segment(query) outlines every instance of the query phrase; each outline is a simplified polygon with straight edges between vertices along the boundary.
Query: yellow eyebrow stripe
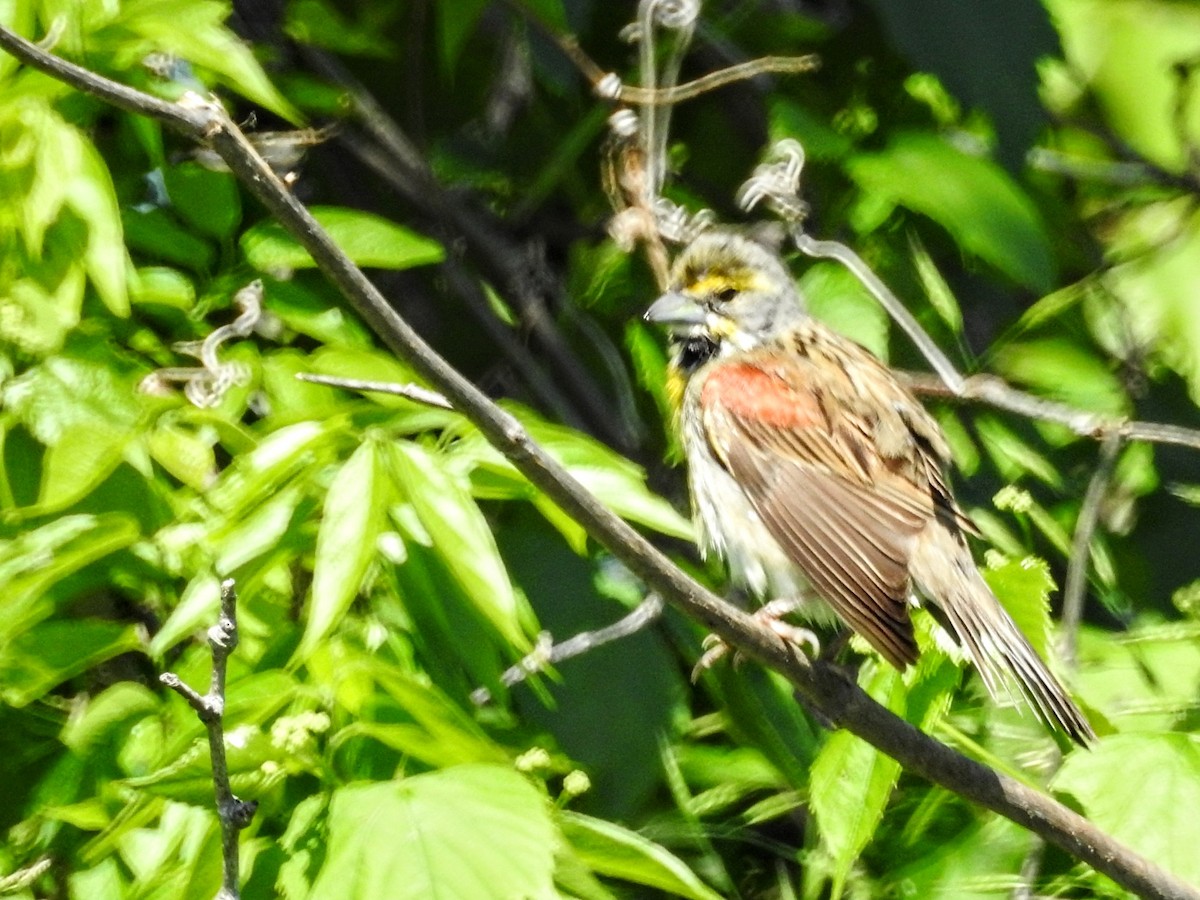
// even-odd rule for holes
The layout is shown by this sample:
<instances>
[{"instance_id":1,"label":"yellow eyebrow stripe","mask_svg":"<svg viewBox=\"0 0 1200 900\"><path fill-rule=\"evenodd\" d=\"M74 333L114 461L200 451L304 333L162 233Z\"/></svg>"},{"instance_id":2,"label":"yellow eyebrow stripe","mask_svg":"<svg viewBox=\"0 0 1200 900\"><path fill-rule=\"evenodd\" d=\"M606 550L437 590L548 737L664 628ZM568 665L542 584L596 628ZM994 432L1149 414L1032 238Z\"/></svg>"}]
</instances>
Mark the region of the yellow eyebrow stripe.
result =
<instances>
[{"instance_id":1,"label":"yellow eyebrow stripe","mask_svg":"<svg viewBox=\"0 0 1200 900\"><path fill-rule=\"evenodd\" d=\"M704 274L687 286L688 292L699 297L718 295L722 291L731 289L739 292L759 288L761 279L759 274L748 269L734 272L714 272Z\"/></svg>"}]
</instances>

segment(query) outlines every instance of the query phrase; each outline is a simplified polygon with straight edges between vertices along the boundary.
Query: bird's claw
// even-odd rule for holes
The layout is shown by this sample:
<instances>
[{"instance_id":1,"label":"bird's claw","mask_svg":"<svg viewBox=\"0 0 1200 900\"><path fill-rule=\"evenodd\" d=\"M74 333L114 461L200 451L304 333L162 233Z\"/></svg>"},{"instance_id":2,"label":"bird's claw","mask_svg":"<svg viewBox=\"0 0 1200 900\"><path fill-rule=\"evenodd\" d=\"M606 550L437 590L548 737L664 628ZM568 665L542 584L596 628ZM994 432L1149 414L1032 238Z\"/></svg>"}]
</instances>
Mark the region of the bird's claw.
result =
<instances>
[{"instance_id":1,"label":"bird's claw","mask_svg":"<svg viewBox=\"0 0 1200 900\"><path fill-rule=\"evenodd\" d=\"M815 659L820 655L821 647L818 636L810 630L789 624L780 618L798 609L796 602L789 599L771 601L754 612L752 616L756 621L768 628L791 648L803 648L808 651L808 657ZM732 649L719 635L711 634L704 639L702 646L704 651L691 672L691 681L696 682L703 673L731 653ZM733 665L738 665L743 657L740 653L733 651Z\"/></svg>"}]
</instances>

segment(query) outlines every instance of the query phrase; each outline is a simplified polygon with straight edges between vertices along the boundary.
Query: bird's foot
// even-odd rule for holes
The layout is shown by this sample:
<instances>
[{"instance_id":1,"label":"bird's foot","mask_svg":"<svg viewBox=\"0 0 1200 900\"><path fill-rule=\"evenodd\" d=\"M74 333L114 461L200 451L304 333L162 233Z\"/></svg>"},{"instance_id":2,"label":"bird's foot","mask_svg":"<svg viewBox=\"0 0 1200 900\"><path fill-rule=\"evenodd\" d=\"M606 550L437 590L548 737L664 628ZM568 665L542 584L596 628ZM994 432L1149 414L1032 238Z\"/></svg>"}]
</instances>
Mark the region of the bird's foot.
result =
<instances>
[{"instance_id":1,"label":"bird's foot","mask_svg":"<svg viewBox=\"0 0 1200 900\"><path fill-rule=\"evenodd\" d=\"M783 621L782 617L796 611L802 603L794 598L781 598L769 602L755 611L751 617L768 628L789 646L805 648L812 659L818 657L821 649L819 638L814 632ZM707 670L731 653L731 648L723 639L713 633L704 638L702 646L704 651L691 673L691 678L694 683ZM740 653L733 652L733 662L736 667L742 658Z\"/></svg>"}]
</instances>

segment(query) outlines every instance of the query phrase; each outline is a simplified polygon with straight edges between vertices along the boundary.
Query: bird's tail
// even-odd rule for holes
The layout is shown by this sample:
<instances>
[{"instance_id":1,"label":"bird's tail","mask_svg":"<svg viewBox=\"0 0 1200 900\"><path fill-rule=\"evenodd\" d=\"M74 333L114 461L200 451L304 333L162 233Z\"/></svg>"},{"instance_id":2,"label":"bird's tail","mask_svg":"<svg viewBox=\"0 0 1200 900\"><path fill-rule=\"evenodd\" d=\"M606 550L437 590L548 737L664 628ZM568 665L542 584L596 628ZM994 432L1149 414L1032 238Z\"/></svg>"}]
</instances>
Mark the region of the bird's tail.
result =
<instances>
[{"instance_id":1,"label":"bird's tail","mask_svg":"<svg viewBox=\"0 0 1200 900\"><path fill-rule=\"evenodd\" d=\"M923 594L935 604L974 663L993 699L1008 694L1014 681L1037 715L1050 726L1061 730L1078 743L1085 745L1095 739L1094 731L1062 685L1049 670L982 578L962 537L946 528L934 526L924 532L912 557L910 571Z\"/></svg>"}]
</instances>

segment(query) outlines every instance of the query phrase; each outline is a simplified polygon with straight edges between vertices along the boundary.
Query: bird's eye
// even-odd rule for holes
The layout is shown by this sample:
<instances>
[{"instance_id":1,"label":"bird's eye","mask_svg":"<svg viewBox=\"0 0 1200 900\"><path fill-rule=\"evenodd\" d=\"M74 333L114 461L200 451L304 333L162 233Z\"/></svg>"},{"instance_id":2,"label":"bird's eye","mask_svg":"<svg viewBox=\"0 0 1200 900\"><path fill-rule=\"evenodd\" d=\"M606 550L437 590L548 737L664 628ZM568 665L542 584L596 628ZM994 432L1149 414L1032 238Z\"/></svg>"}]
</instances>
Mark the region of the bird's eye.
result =
<instances>
[{"instance_id":1,"label":"bird's eye","mask_svg":"<svg viewBox=\"0 0 1200 900\"><path fill-rule=\"evenodd\" d=\"M738 292L734 287L727 287L715 292L715 298L721 302L728 302L733 300L737 296Z\"/></svg>"}]
</instances>

